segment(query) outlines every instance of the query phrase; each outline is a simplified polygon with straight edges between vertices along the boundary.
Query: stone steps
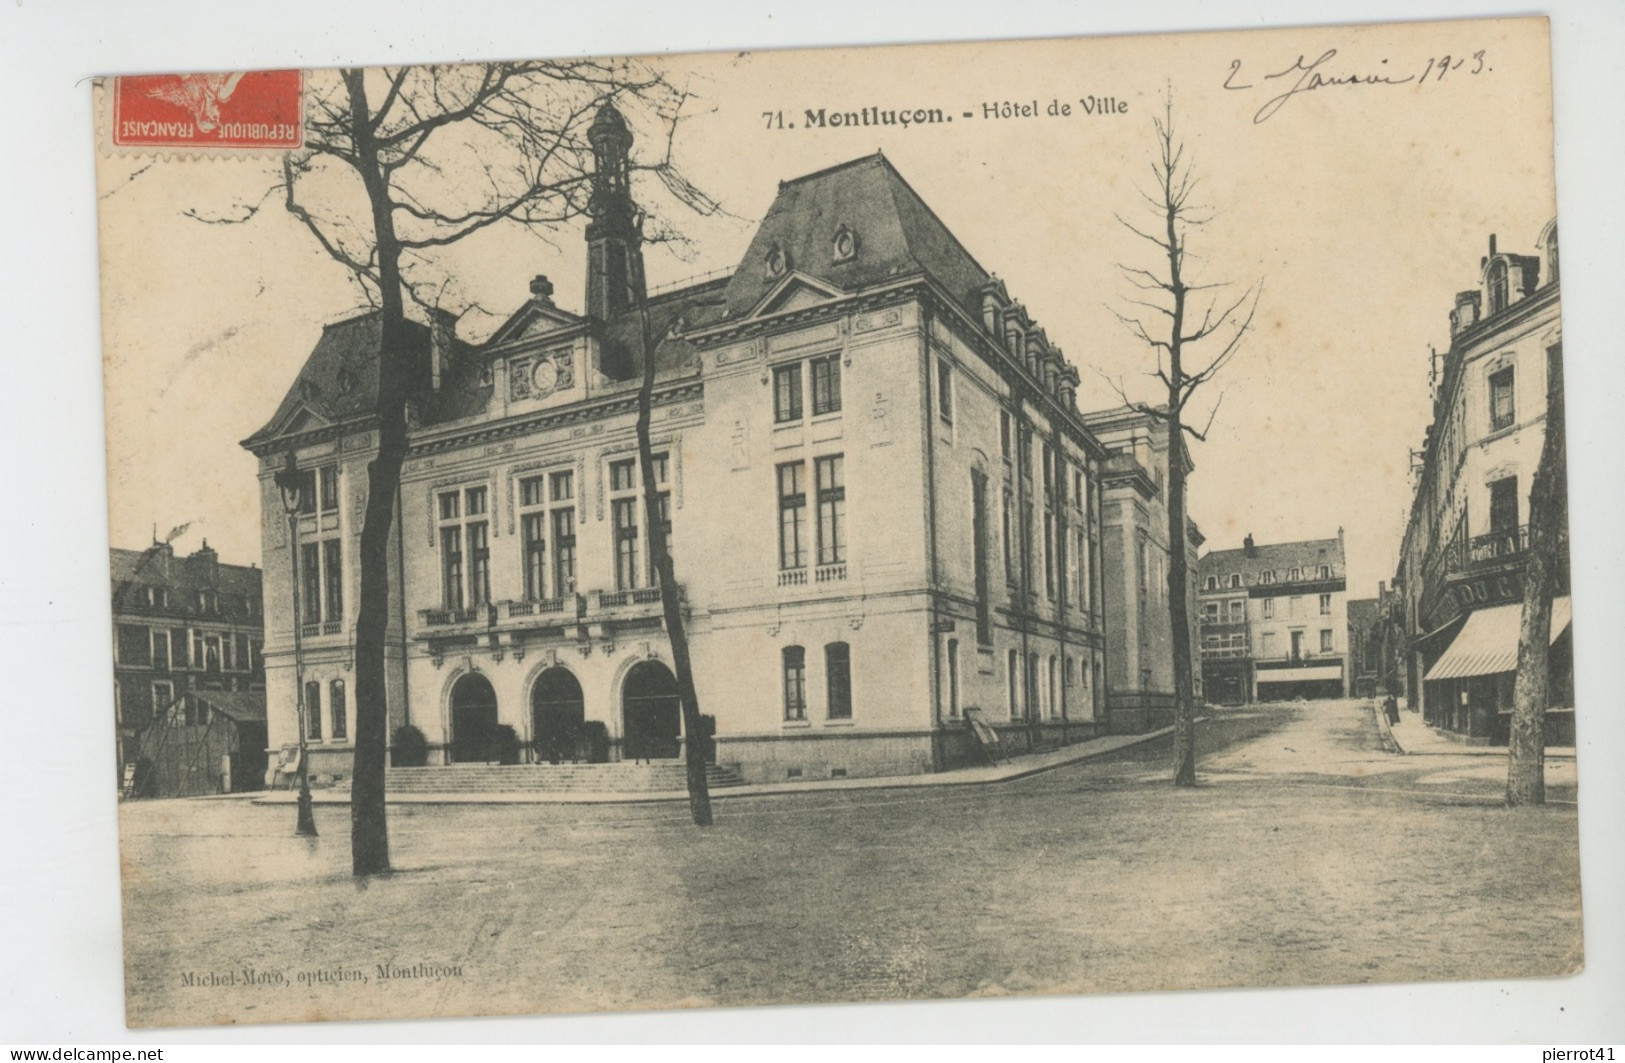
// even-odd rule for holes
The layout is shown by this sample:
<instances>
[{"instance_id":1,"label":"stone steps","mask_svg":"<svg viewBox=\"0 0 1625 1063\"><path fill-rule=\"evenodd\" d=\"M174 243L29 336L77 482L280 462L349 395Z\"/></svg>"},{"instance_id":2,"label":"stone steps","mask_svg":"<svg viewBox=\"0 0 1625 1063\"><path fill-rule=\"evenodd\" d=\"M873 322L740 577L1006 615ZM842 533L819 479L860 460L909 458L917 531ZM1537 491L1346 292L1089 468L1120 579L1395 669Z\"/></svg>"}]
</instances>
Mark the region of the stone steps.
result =
<instances>
[{"instance_id":1,"label":"stone steps","mask_svg":"<svg viewBox=\"0 0 1625 1063\"><path fill-rule=\"evenodd\" d=\"M681 761L648 763L614 762L601 764L515 765L460 764L414 768L388 768L385 791L391 793L651 792L686 791L686 771ZM707 780L711 789L742 785L744 781L732 768L707 765Z\"/></svg>"}]
</instances>

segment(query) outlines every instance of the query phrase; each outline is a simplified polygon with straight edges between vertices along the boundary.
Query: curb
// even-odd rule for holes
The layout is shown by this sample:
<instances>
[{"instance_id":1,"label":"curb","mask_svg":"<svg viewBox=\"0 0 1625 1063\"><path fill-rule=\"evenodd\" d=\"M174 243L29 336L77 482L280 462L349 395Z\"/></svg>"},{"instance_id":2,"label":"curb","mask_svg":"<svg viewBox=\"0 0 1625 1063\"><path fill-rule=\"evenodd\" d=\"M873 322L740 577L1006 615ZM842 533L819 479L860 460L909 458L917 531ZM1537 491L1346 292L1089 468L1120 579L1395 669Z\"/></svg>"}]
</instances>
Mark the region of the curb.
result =
<instances>
[{"instance_id":1,"label":"curb","mask_svg":"<svg viewBox=\"0 0 1625 1063\"><path fill-rule=\"evenodd\" d=\"M995 773L986 767L915 776L896 776L789 783L750 784L710 791L710 799L782 796L801 793L888 789L911 789L994 785L1021 779L1106 756L1153 742L1173 734L1172 726L1133 736L1111 736L1131 739L1104 748L1078 749L1073 755L1040 764L1005 766L1009 769ZM575 792L521 791L508 794L452 791L386 795L386 804L447 805L481 804L496 805L540 804L633 804L688 800L687 790L643 792ZM252 804L271 805L294 804L296 797L292 791L277 791L254 798ZM313 791L313 803L325 805L350 805L348 790L340 797L332 791ZM980 777L954 776L959 772L987 772Z\"/></svg>"}]
</instances>

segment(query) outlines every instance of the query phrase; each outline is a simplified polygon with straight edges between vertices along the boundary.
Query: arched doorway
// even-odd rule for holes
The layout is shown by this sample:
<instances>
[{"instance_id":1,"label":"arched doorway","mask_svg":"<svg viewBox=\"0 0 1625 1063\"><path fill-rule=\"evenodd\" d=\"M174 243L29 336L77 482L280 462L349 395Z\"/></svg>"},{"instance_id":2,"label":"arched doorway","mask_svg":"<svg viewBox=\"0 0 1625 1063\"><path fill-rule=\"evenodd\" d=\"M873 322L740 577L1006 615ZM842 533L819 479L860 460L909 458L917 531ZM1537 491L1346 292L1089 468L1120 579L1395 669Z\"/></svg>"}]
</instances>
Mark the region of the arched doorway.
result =
<instances>
[{"instance_id":1,"label":"arched doorway","mask_svg":"<svg viewBox=\"0 0 1625 1063\"><path fill-rule=\"evenodd\" d=\"M555 666L540 674L532 690L532 726L533 744L539 758L550 763L579 759L582 755L584 700L582 689L577 679L568 669Z\"/></svg>"},{"instance_id":2,"label":"arched doorway","mask_svg":"<svg viewBox=\"0 0 1625 1063\"><path fill-rule=\"evenodd\" d=\"M645 661L633 666L623 682L623 757L630 760L676 758L680 752L680 705L676 680L668 668L658 661Z\"/></svg>"},{"instance_id":3,"label":"arched doorway","mask_svg":"<svg viewBox=\"0 0 1625 1063\"><path fill-rule=\"evenodd\" d=\"M451 760L456 763L483 762L497 759L500 753L497 747L497 700L490 682L483 676L476 673L462 676L453 687L451 695Z\"/></svg>"}]
</instances>

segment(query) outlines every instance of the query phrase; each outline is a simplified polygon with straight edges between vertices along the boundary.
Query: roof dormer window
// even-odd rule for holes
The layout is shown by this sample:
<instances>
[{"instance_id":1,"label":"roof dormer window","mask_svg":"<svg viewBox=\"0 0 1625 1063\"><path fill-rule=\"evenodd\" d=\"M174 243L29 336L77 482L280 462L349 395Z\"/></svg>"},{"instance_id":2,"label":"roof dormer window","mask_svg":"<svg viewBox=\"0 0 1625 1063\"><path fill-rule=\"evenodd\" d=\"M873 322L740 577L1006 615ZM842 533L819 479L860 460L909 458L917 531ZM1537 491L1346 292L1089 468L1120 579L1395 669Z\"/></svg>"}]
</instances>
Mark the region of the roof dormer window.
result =
<instances>
[{"instance_id":1,"label":"roof dormer window","mask_svg":"<svg viewBox=\"0 0 1625 1063\"><path fill-rule=\"evenodd\" d=\"M776 244L769 249L765 261L766 267L770 276L775 277L783 276L789 269L789 257L780 245Z\"/></svg>"},{"instance_id":2,"label":"roof dormer window","mask_svg":"<svg viewBox=\"0 0 1625 1063\"><path fill-rule=\"evenodd\" d=\"M855 258L857 247L856 236L850 228L843 224L837 230L834 237L832 249L833 258L834 262L842 262L849 261Z\"/></svg>"},{"instance_id":3,"label":"roof dormer window","mask_svg":"<svg viewBox=\"0 0 1625 1063\"><path fill-rule=\"evenodd\" d=\"M1490 264L1487 280L1488 313L1494 314L1506 308L1508 304L1508 268L1505 260L1498 260Z\"/></svg>"}]
</instances>

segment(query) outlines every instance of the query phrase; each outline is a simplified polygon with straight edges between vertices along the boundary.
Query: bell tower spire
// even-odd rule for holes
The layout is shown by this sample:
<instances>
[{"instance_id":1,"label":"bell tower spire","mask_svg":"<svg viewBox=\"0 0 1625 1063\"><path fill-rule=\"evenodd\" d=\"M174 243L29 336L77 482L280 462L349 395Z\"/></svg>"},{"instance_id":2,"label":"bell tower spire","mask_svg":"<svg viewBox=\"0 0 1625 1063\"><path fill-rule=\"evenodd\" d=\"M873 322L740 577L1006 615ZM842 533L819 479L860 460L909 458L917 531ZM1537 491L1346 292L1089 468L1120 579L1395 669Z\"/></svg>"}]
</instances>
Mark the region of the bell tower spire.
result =
<instances>
[{"instance_id":1,"label":"bell tower spire","mask_svg":"<svg viewBox=\"0 0 1625 1063\"><path fill-rule=\"evenodd\" d=\"M603 321L641 301L646 293L641 246L641 212L631 198L629 153L633 138L623 117L611 101L603 103L587 133L594 155L595 164L588 210L591 219L585 232L589 247L585 310L593 317Z\"/></svg>"}]
</instances>

